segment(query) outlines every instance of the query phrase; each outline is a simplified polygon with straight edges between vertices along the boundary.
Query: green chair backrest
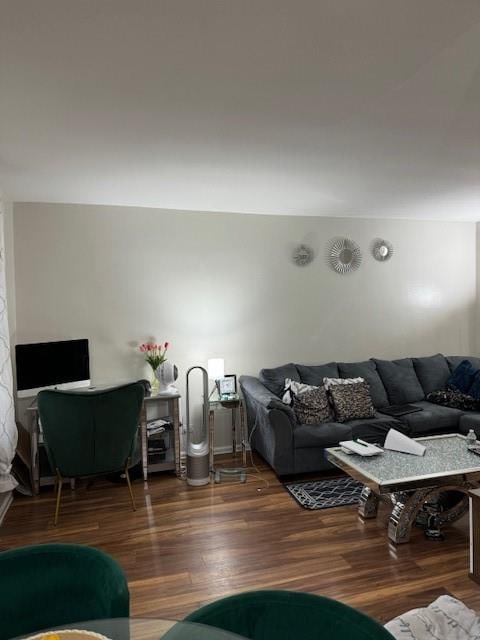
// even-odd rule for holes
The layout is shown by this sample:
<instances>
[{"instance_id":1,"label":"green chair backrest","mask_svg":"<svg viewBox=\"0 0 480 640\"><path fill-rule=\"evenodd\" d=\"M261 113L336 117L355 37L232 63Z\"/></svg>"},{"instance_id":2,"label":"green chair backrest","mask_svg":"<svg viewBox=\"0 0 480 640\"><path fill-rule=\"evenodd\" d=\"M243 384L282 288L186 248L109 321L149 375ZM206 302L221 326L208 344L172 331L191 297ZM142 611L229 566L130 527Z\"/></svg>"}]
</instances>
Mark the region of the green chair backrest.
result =
<instances>
[{"instance_id":1,"label":"green chair backrest","mask_svg":"<svg viewBox=\"0 0 480 640\"><path fill-rule=\"evenodd\" d=\"M45 544L36 546L22 547L0 553L0 640L5 640L56 626L71 624L82 621L124 617L129 617L129 593L126 578L121 568L115 560L101 551L91 547L69 544Z\"/></svg>"},{"instance_id":2,"label":"green chair backrest","mask_svg":"<svg viewBox=\"0 0 480 640\"><path fill-rule=\"evenodd\" d=\"M139 382L111 389L84 392L74 391L41 391L38 396L38 408L48 455L53 469L58 468L63 477L77 477L114 472L124 468L126 462L133 454L144 394L144 388Z\"/></svg>"},{"instance_id":3,"label":"green chair backrest","mask_svg":"<svg viewBox=\"0 0 480 640\"><path fill-rule=\"evenodd\" d=\"M220 628L254 640L392 640L392 636L382 625L360 612L342 603L325 597L307 593L287 591L270 591L266 590L242 593L219 600L197 610L188 615L185 620Z\"/></svg>"}]
</instances>

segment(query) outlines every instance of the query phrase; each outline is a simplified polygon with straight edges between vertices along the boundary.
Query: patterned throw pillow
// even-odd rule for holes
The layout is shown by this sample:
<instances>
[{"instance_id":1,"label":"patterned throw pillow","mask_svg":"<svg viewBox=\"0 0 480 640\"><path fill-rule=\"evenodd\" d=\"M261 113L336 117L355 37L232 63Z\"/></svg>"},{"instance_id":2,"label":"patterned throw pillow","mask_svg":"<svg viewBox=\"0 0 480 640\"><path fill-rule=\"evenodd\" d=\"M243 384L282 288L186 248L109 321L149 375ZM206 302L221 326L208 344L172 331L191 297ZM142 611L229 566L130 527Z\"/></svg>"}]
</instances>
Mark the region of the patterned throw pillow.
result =
<instances>
[{"instance_id":1,"label":"patterned throw pillow","mask_svg":"<svg viewBox=\"0 0 480 640\"><path fill-rule=\"evenodd\" d=\"M329 388L329 392L335 411L337 422L343 422L354 419L365 419L375 417L375 412L370 394L368 383L364 381L346 384L332 384Z\"/></svg>"},{"instance_id":2,"label":"patterned throw pillow","mask_svg":"<svg viewBox=\"0 0 480 640\"><path fill-rule=\"evenodd\" d=\"M325 388L328 390L335 385L345 385L354 384L362 382L365 382L365 379L360 377L354 378L331 378L325 377L323 380Z\"/></svg>"},{"instance_id":3,"label":"patterned throw pillow","mask_svg":"<svg viewBox=\"0 0 480 640\"><path fill-rule=\"evenodd\" d=\"M456 389L451 388L432 392L425 398L430 402L443 406L462 410L463 411L480 411L480 401L469 395L463 393Z\"/></svg>"},{"instance_id":4,"label":"patterned throw pillow","mask_svg":"<svg viewBox=\"0 0 480 640\"><path fill-rule=\"evenodd\" d=\"M310 385L293 380L289 378L285 379L284 393L281 401L292 406L293 404L294 397L304 393L318 388L318 387Z\"/></svg>"},{"instance_id":5,"label":"patterned throw pillow","mask_svg":"<svg viewBox=\"0 0 480 640\"><path fill-rule=\"evenodd\" d=\"M327 393L325 387L311 387L310 389L298 395L293 395L293 408L299 423L304 424L319 424L333 421L334 417L330 405Z\"/></svg>"}]
</instances>

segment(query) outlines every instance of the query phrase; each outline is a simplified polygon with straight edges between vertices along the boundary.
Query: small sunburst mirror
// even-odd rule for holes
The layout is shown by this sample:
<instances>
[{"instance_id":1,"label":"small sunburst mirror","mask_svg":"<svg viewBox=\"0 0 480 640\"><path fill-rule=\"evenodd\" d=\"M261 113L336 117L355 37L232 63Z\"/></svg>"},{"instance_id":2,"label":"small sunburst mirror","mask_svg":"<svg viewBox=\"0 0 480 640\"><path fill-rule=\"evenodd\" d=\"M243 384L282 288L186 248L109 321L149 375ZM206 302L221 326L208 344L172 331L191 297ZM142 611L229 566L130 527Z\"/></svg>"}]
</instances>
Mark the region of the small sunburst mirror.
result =
<instances>
[{"instance_id":1,"label":"small sunburst mirror","mask_svg":"<svg viewBox=\"0 0 480 640\"><path fill-rule=\"evenodd\" d=\"M378 238L373 241L372 248L372 254L375 260L382 262L389 260L393 254L393 247L391 243L383 239Z\"/></svg>"},{"instance_id":2,"label":"small sunburst mirror","mask_svg":"<svg viewBox=\"0 0 480 640\"><path fill-rule=\"evenodd\" d=\"M360 249L355 242L346 238L336 238L332 240L328 249L328 261L332 269L338 273L342 274L346 274L354 271L361 265L362 257Z\"/></svg>"},{"instance_id":3,"label":"small sunburst mirror","mask_svg":"<svg viewBox=\"0 0 480 640\"><path fill-rule=\"evenodd\" d=\"M294 263L298 266L305 266L309 264L313 261L314 257L314 253L312 248L306 245L302 244L295 248L292 256Z\"/></svg>"}]
</instances>

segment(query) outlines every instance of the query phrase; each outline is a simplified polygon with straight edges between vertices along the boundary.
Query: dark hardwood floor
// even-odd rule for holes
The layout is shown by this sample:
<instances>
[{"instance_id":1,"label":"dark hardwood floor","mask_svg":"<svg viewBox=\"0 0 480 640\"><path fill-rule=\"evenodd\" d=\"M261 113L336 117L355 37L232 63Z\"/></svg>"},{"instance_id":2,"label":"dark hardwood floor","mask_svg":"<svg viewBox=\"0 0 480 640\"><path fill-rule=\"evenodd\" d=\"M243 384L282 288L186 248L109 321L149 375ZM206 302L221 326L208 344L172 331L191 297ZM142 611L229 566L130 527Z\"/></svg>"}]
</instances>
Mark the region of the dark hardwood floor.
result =
<instances>
[{"instance_id":1,"label":"dark hardwood floor","mask_svg":"<svg viewBox=\"0 0 480 640\"><path fill-rule=\"evenodd\" d=\"M146 487L138 480L134 485L138 511L131 512L126 487L102 481L87 490L81 486L74 492L66 489L58 527L53 527L54 491L46 489L36 498L17 496L0 529L0 549L45 542L69 542L93 545L109 553L121 563L129 579L132 615L178 618L204 603L243 590L274 588L308 591L329 596L350 604L383 621L411 608L425 605L440 595L447 593L459 598L473 608L480 610L480 587L468 578L468 522L465 518L449 528L445 542L429 542L417 528L410 544L394 547L388 543L386 535L387 508L382 506L378 520L361 521L354 506L320 511L309 511L302 508L290 497L270 470L262 466L262 473L269 486L251 473L245 485L213 485L193 489L170 475L155 475Z\"/></svg>"}]
</instances>

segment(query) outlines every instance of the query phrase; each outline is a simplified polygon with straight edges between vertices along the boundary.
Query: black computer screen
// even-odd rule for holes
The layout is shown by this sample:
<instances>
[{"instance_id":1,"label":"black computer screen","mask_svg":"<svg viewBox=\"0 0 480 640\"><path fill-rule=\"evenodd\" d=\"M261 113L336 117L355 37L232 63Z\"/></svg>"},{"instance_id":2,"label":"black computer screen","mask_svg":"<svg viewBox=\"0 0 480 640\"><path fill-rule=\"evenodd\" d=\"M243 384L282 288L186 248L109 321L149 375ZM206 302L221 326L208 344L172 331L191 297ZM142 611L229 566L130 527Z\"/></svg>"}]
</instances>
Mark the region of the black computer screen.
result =
<instances>
[{"instance_id":1,"label":"black computer screen","mask_svg":"<svg viewBox=\"0 0 480 640\"><path fill-rule=\"evenodd\" d=\"M28 344L20 344L15 346L16 358L17 387L18 391L86 380L90 380L88 339L84 339L74 340Z\"/></svg>"}]
</instances>

